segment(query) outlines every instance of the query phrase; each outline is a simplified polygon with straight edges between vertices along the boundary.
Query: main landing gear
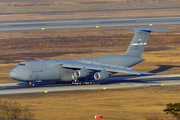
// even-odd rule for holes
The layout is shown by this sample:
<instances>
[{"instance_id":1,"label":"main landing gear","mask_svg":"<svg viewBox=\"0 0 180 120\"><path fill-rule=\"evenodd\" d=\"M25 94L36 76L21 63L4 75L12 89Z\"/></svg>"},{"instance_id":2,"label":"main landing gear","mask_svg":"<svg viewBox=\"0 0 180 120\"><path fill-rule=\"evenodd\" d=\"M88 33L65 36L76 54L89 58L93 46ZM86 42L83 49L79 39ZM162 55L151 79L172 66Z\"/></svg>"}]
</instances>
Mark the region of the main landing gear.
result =
<instances>
[{"instance_id":1,"label":"main landing gear","mask_svg":"<svg viewBox=\"0 0 180 120\"><path fill-rule=\"evenodd\" d=\"M93 84L93 82L86 81L88 80L86 79L79 79L72 74L72 80L71 84L74 85L86 85Z\"/></svg>"},{"instance_id":2,"label":"main landing gear","mask_svg":"<svg viewBox=\"0 0 180 120\"><path fill-rule=\"evenodd\" d=\"M56 84L67 84L69 82L65 81L56 81Z\"/></svg>"},{"instance_id":3,"label":"main landing gear","mask_svg":"<svg viewBox=\"0 0 180 120\"><path fill-rule=\"evenodd\" d=\"M73 80L71 84L74 85L86 85L93 84L93 82L85 81Z\"/></svg>"},{"instance_id":4,"label":"main landing gear","mask_svg":"<svg viewBox=\"0 0 180 120\"><path fill-rule=\"evenodd\" d=\"M30 82L27 84L27 86L32 87L34 87L34 83Z\"/></svg>"}]
</instances>

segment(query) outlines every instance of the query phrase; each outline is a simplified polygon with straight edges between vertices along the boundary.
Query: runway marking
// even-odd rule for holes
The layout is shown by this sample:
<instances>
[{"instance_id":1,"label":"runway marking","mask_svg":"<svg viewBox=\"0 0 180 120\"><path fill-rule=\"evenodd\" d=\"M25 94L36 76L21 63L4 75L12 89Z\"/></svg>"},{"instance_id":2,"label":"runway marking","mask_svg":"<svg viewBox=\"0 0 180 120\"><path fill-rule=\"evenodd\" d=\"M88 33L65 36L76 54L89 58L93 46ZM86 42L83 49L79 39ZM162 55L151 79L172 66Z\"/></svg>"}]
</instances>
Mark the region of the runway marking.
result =
<instances>
[{"instance_id":1,"label":"runway marking","mask_svg":"<svg viewBox=\"0 0 180 120\"><path fill-rule=\"evenodd\" d=\"M142 84L133 84L136 86L142 86Z\"/></svg>"},{"instance_id":2,"label":"runway marking","mask_svg":"<svg viewBox=\"0 0 180 120\"><path fill-rule=\"evenodd\" d=\"M120 83L120 85L127 85L129 83Z\"/></svg>"}]
</instances>

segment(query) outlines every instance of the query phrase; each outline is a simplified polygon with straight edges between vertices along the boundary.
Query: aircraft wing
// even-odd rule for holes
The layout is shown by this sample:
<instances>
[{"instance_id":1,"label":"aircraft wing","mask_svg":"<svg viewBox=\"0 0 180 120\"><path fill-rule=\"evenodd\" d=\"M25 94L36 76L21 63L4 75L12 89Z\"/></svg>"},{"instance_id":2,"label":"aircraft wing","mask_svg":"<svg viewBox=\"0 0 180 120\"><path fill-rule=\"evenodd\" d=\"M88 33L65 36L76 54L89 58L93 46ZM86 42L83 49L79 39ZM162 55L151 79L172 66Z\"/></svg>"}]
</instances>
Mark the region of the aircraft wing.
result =
<instances>
[{"instance_id":1,"label":"aircraft wing","mask_svg":"<svg viewBox=\"0 0 180 120\"><path fill-rule=\"evenodd\" d=\"M100 71L113 72L127 73L131 74L140 75L149 75L154 73L152 73L137 71L133 70L124 68L116 67L101 65L92 64L88 63L84 63L76 61L70 61L66 62L63 62L61 65L62 68L75 69L83 69Z\"/></svg>"}]
</instances>

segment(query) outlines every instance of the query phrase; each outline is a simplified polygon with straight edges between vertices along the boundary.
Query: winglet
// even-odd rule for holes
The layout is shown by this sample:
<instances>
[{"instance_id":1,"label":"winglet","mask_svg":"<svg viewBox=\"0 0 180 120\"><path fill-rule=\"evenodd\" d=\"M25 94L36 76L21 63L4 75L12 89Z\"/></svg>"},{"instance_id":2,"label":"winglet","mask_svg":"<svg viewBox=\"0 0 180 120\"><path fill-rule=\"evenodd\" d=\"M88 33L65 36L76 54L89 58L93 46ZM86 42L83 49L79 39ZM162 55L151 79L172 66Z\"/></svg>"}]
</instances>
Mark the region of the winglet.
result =
<instances>
[{"instance_id":1,"label":"winglet","mask_svg":"<svg viewBox=\"0 0 180 120\"><path fill-rule=\"evenodd\" d=\"M155 31L170 31L168 30L161 29L151 28L130 28L130 30L137 31L137 30L140 31L150 31L148 32Z\"/></svg>"}]
</instances>

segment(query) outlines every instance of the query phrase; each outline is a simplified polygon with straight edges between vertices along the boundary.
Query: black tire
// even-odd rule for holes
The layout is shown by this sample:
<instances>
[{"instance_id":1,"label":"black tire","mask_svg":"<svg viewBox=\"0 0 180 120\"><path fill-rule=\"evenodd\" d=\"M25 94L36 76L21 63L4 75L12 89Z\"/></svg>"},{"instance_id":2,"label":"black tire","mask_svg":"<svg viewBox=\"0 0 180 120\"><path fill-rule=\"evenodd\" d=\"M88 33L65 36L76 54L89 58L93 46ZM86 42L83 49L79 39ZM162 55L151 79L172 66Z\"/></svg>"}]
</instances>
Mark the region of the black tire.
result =
<instances>
[{"instance_id":1,"label":"black tire","mask_svg":"<svg viewBox=\"0 0 180 120\"><path fill-rule=\"evenodd\" d=\"M28 87L34 87L36 85L32 84L27 84Z\"/></svg>"}]
</instances>

